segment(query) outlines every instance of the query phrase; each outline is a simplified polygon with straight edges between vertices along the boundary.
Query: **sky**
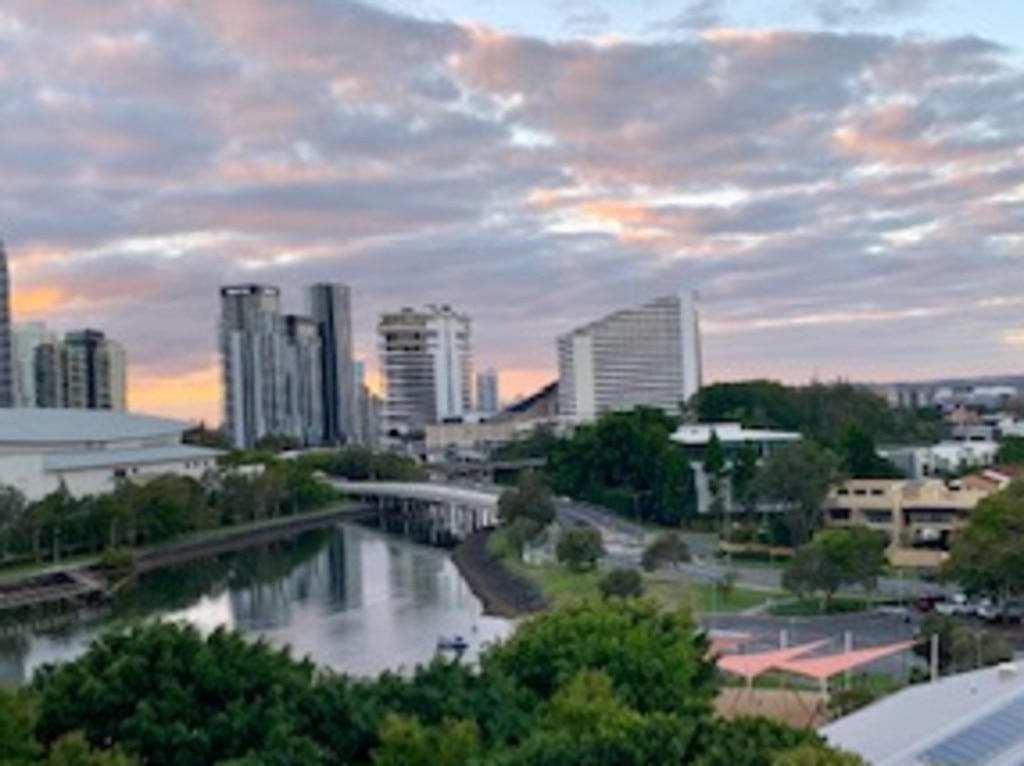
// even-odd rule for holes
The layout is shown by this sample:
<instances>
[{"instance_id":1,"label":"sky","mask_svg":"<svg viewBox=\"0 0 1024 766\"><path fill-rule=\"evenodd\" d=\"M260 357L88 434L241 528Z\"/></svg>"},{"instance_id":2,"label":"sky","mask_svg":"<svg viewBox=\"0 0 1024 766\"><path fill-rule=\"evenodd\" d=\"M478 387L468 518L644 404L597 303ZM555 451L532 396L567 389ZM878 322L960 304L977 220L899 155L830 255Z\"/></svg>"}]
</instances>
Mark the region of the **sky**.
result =
<instances>
[{"instance_id":1,"label":"sky","mask_svg":"<svg viewBox=\"0 0 1024 766\"><path fill-rule=\"evenodd\" d=\"M281 286L287 310L302 312L304 285L341 280L353 287L356 352L376 369L375 322L380 311L431 303L449 304L472 315L476 366L498 368L507 399L555 378L555 336L612 311L684 289L700 293L706 382L751 378L888 381L1024 372L1024 5L996 0L404 0L5 0L0 7L0 225L11 267L14 321L44 320L57 330L97 327L125 345L129 358L129 404L133 410L219 422L218 287L253 281Z\"/></svg>"}]
</instances>

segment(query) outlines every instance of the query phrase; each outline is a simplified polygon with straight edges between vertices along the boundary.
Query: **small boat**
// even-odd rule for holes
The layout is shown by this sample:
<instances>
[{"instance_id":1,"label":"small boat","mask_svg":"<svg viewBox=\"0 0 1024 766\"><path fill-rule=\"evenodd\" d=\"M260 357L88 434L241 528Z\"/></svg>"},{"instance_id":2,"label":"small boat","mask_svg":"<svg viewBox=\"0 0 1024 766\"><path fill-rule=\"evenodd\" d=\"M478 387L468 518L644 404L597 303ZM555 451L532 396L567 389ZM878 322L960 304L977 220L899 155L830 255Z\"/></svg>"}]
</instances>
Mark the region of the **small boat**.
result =
<instances>
[{"instance_id":1,"label":"small boat","mask_svg":"<svg viewBox=\"0 0 1024 766\"><path fill-rule=\"evenodd\" d=\"M442 636L438 638L437 647L439 651L446 651L463 652L467 650L469 645L465 638L458 635L448 637Z\"/></svg>"}]
</instances>

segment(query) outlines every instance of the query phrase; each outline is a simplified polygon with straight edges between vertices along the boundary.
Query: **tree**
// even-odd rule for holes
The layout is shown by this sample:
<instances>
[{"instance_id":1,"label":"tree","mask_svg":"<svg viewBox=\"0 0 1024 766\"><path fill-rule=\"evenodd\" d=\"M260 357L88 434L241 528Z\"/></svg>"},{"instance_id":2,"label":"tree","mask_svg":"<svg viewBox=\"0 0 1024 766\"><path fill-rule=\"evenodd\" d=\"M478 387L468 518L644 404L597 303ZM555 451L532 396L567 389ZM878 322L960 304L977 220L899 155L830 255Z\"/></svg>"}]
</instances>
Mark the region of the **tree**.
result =
<instances>
[{"instance_id":1,"label":"tree","mask_svg":"<svg viewBox=\"0 0 1024 766\"><path fill-rule=\"evenodd\" d=\"M890 479L903 478L903 474L895 465L878 454L875 441L871 434L859 425L855 424L846 427L840 446L842 472L851 478L872 479Z\"/></svg>"},{"instance_id":2,"label":"tree","mask_svg":"<svg viewBox=\"0 0 1024 766\"><path fill-rule=\"evenodd\" d=\"M551 494L540 474L532 471L522 472L515 488L504 490L499 498L498 505L498 514L500 522L504 525L510 525L517 522L523 522L538 531L554 521L556 513Z\"/></svg>"},{"instance_id":3,"label":"tree","mask_svg":"<svg viewBox=\"0 0 1024 766\"><path fill-rule=\"evenodd\" d=\"M1002 437L999 441L999 449L996 457L996 461L1001 464L1015 465L1024 464L1024 437L1008 435Z\"/></svg>"},{"instance_id":4,"label":"tree","mask_svg":"<svg viewBox=\"0 0 1024 766\"><path fill-rule=\"evenodd\" d=\"M771 766L870 766L867 762L855 754L814 745L803 745L778 754L772 759Z\"/></svg>"},{"instance_id":5,"label":"tree","mask_svg":"<svg viewBox=\"0 0 1024 766\"><path fill-rule=\"evenodd\" d=\"M940 673L961 672L997 664L1012 658L1014 649L1004 638L990 631L941 614L929 613L922 621L918 630L918 639L913 651L927 663L931 662L932 636L938 636L938 668Z\"/></svg>"},{"instance_id":6,"label":"tree","mask_svg":"<svg viewBox=\"0 0 1024 766\"><path fill-rule=\"evenodd\" d=\"M808 541L822 523L822 506L830 487L838 478L838 462L833 453L808 440L802 440L788 444L773 451L761 465L756 480L758 496L781 506L790 532L793 544L798 546Z\"/></svg>"},{"instance_id":7,"label":"tree","mask_svg":"<svg viewBox=\"0 0 1024 766\"><path fill-rule=\"evenodd\" d=\"M572 571L582 571L594 568L597 562L604 554L604 549L601 533L597 528L589 526L571 526L561 531L556 544L556 557L558 561Z\"/></svg>"},{"instance_id":8,"label":"tree","mask_svg":"<svg viewBox=\"0 0 1024 766\"><path fill-rule=\"evenodd\" d=\"M734 502L738 504L745 512L751 512L756 504L756 486L755 482L758 469L758 454L756 448L751 445L744 444L737 451L730 467L730 478Z\"/></svg>"},{"instance_id":9,"label":"tree","mask_svg":"<svg viewBox=\"0 0 1024 766\"><path fill-rule=\"evenodd\" d=\"M826 608L837 590L844 585L858 585L869 591L874 588L877 578L884 569L887 538L883 533L860 527L829 529L817 534L813 541L798 548L783 573L783 587L802 596L820 593L823 597Z\"/></svg>"},{"instance_id":10,"label":"tree","mask_svg":"<svg viewBox=\"0 0 1024 766\"><path fill-rule=\"evenodd\" d=\"M553 444L548 462L548 476L555 491L610 508L622 515L670 526L677 526L685 516L696 512L696 496L691 469L683 451L669 439L677 422L659 409L639 407L629 412L612 412L601 416L596 423L578 427L572 435Z\"/></svg>"},{"instance_id":11,"label":"tree","mask_svg":"<svg viewBox=\"0 0 1024 766\"><path fill-rule=\"evenodd\" d=\"M1024 482L1017 481L978 503L962 533L954 542L945 569L945 574L957 582L969 593L988 594L1004 601L1012 597L1024 595Z\"/></svg>"},{"instance_id":12,"label":"tree","mask_svg":"<svg viewBox=\"0 0 1024 766\"><path fill-rule=\"evenodd\" d=\"M681 562L690 561L690 553L687 545L681 534L673 529L659 534L655 538L645 549L641 558L641 565L645 571L651 572L665 565L673 566Z\"/></svg>"},{"instance_id":13,"label":"tree","mask_svg":"<svg viewBox=\"0 0 1024 766\"><path fill-rule=\"evenodd\" d=\"M0 686L0 764L34 764L41 749L35 739L34 732L36 717L33 701L25 691L9 691Z\"/></svg>"},{"instance_id":14,"label":"tree","mask_svg":"<svg viewBox=\"0 0 1024 766\"><path fill-rule=\"evenodd\" d=\"M773 759L780 754L801 746L824 747L822 739L815 733L805 729L799 730L765 718L741 717L732 721L714 720L701 727L698 734L697 757L687 762L697 766L773 766Z\"/></svg>"},{"instance_id":15,"label":"tree","mask_svg":"<svg viewBox=\"0 0 1024 766\"><path fill-rule=\"evenodd\" d=\"M627 568L616 568L606 573L598 583L598 588L603 598L637 598L643 595L644 587L643 578L637 569Z\"/></svg>"},{"instance_id":16,"label":"tree","mask_svg":"<svg viewBox=\"0 0 1024 766\"><path fill-rule=\"evenodd\" d=\"M444 719L439 727L425 727L418 718L391 713L384 718L379 735L380 744L373 754L373 763L377 766L464 766L477 757L480 751L479 734L474 721Z\"/></svg>"},{"instance_id":17,"label":"tree","mask_svg":"<svg viewBox=\"0 0 1024 766\"><path fill-rule=\"evenodd\" d=\"M702 717L710 714L718 686L714 666L705 658L709 647L705 636L698 631L689 613L685 611L667 612L648 600L630 599L618 603L586 602L550 612L521 624L514 634L482 659L484 675L495 673L508 678L542 700L550 700L583 670L599 669L608 676L617 698L633 709L644 714L662 712L685 716Z\"/></svg>"},{"instance_id":18,"label":"tree","mask_svg":"<svg viewBox=\"0 0 1024 766\"><path fill-rule=\"evenodd\" d=\"M723 495L725 486L724 482L728 475L728 467L724 449L716 431L712 430L704 455L703 468L707 478L709 492L711 496L711 511L716 514L723 514L726 510Z\"/></svg>"}]
</instances>

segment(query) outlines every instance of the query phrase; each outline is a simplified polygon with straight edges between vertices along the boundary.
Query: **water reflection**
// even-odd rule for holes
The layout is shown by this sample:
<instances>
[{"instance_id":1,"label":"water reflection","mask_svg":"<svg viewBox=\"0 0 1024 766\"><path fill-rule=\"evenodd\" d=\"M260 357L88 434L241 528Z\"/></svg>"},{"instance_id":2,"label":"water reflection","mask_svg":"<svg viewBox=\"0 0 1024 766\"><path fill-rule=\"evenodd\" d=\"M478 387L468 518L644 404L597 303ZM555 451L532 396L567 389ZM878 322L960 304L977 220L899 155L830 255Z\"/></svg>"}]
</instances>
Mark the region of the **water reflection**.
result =
<instances>
[{"instance_id":1,"label":"water reflection","mask_svg":"<svg viewBox=\"0 0 1024 766\"><path fill-rule=\"evenodd\" d=\"M504 620L487 617L445 553L409 544L359 527L343 526L331 531L313 533L239 553L199 561L142 576L138 583L118 595L111 613L101 622L72 624L65 627L0 638L0 682L21 683L42 663L66 660L81 653L91 639L105 628L156 617L184 619L209 631L219 626L233 627L292 648L294 653L338 670L359 675L374 674L386 668L408 668L433 656L439 636L463 635L471 642L471 657L481 645L505 635L509 626Z\"/></svg>"}]
</instances>

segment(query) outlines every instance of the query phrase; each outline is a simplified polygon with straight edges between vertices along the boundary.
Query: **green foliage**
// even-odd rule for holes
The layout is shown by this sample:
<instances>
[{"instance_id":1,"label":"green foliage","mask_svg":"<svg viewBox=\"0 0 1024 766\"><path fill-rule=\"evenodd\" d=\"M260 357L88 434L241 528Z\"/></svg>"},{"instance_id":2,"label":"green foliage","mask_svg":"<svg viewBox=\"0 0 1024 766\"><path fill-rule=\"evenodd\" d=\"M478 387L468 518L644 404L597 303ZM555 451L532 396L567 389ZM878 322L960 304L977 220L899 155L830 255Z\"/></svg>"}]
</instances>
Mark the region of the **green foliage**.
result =
<instances>
[{"instance_id":1,"label":"green foliage","mask_svg":"<svg viewBox=\"0 0 1024 766\"><path fill-rule=\"evenodd\" d=\"M792 542L795 546L805 543L822 524L822 506L830 487L839 477L839 464L834 454L808 439L788 444L773 451L760 466L755 482L758 497L782 506Z\"/></svg>"},{"instance_id":2,"label":"green foliage","mask_svg":"<svg viewBox=\"0 0 1024 766\"><path fill-rule=\"evenodd\" d=\"M648 601L628 599L612 603L590 602L530 619L506 642L486 652L477 668L439 659L408 674L384 673L373 679L358 680L317 671L309 664L222 630L203 638L195 629L169 624L151 624L101 638L78 660L39 672L30 688L17 695L0 692L0 763L22 766L44 762L57 766L128 766L133 763L241 766L363 764L414 766L660 766L664 764L770 764L777 753L802 745L821 746L816 735L761 721L726 722L712 717L712 702L717 690L714 670L706 658L708 644L687 613L665 613ZM97 753L96 746L116 749Z\"/></svg>"},{"instance_id":3,"label":"green foliage","mask_svg":"<svg viewBox=\"0 0 1024 766\"><path fill-rule=\"evenodd\" d=\"M658 534L655 538L645 549L641 558L641 565L645 571L651 572L665 565L673 565L690 560L690 554L687 544L680 533L672 530Z\"/></svg>"},{"instance_id":4,"label":"green foliage","mask_svg":"<svg viewBox=\"0 0 1024 766\"><path fill-rule=\"evenodd\" d=\"M524 437L498 447L493 452L491 456L493 460L497 462L547 458L559 439L552 428L541 426L534 429Z\"/></svg>"},{"instance_id":5,"label":"green foliage","mask_svg":"<svg viewBox=\"0 0 1024 766\"><path fill-rule=\"evenodd\" d=\"M758 469L758 452L752 445L744 445L737 451L730 468L730 478L734 502L738 504L744 511L753 511L756 501L756 480Z\"/></svg>"},{"instance_id":6,"label":"green foliage","mask_svg":"<svg viewBox=\"0 0 1024 766\"><path fill-rule=\"evenodd\" d=\"M696 511L696 497L692 472L683 452L668 439L676 426L676 421L661 411L650 408L637 408L632 411L605 414L596 423L578 427L571 437L560 440L552 448L548 463L548 473L554 491L610 508L623 515L674 527Z\"/></svg>"},{"instance_id":7,"label":"green foliage","mask_svg":"<svg viewBox=\"0 0 1024 766\"><path fill-rule=\"evenodd\" d=\"M520 476L516 487L502 492L498 504L498 514L502 525L510 525L520 522L526 527L533 530L535 534L553 522L555 518L555 507L550 493L541 475L535 472L524 472Z\"/></svg>"},{"instance_id":8,"label":"green foliage","mask_svg":"<svg viewBox=\"0 0 1024 766\"><path fill-rule=\"evenodd\" d=\"M878 454L875 441L871 434L858 424L852 424L846 428L839 446L842 473L851 478L874 479L889 479L904 478L904 474L895 465Z\"/></svg>"},{"instance_id":9,"label":"green foliage","mask_svg":"<svg viewBox=\"0 0 1024 766\"><path fill-rule=\"evenodd\" d=\"M822 739L810 730L798 730L764 718L740 717L730 722L716 721L700 729L697 751L701 754L691 762L695 766L773 766L774 760L780 754L801 746L822 747Z\"/></svg>"},{"instance_id":10,"label":"green foliage","mask_svg":"<svg viewBox=\"0 0 1024 766\"><path fill-rule=\"evenodd\" d=\"M307 662L298 662L260 642L251 642L234 633L218 630L205 639L194 628L175 624L162 624L101 637L79 661L44 670L35 681L39 705L38 737L49 744L68 731L81 730L92 745L115 743L153 766L209 763L280 746L304 747L297 707L313 686L313 666Z\"/></svg>"},{"instance_id":11,"label":"green foliage","mask_svg":"<svg viewBox=\"0 0 1024 766\"><path fill-rule=\"evenodd\" d=\"M642 596L644 591L643 577L636 569L626 568L615 568L606 573L598 583L598 588L603 598L638 598Z\"/></svg>"},{"instance_id":12,"label":"green foliage","mask_svg":"<svg viewBox=\"0 0 1024 766\"><path fill-rule=\"evenodd\" d=\"M558 562L570 570L577 572L593 569L604 554L604 548L601 533L597 528L589 526L571 526L562 530L557 540L555 552Z\"/></svg>"},{"instance_id":13,"label":"green foliage","mask_svg":"<svg viewBox=\"0 0 1024 766\"><path fill-rule=\"evenodd\" d=\"M713 667L704 660L709 645L686 612L663 612L652 601L632 599L608 605L597 602L586 602L562 609L523 623L512 636L483 660L485 673L500 672L542 699L550 699L583 670L596 667L607 674L619 699L640 713L661 712L691 716L702 716L708 714L717 689Z\"/></svg>"},{"instance_id":14,"label":"green foliage","mask_svg":"<svg viewBox=\"0 0 1024 766\"><path fill-rule=\"evenodd\" d=\"M812 542L798 548L783 572L783 587L801 596L821 593L827 603L838 589L846 585L856 585L873 591L878 577L884 569L887 538L883 533L861 527L823 530L816 535Z\"/></svg>"},{"instance_id":15,"label":"green foliage","mask_svg":"<svg viewBox=\"0 0 1024 766\"><path fill-rule=\"evenodd\" d=\"M928 664L931 660L931 636L938 635L938 665L941 673L958 672L994 665L1012 658L1014 649L1002 636L976 625L972 625L945 615L930 612L922 621L918 630L918 641L913 650Z\"/></svg>"},{"instance_id":16,"label":"green foliage","mask_svg":"<svg viewBox=\"0 0 1024 766\"><path fill-rule=\"evenodd\" d=\"M1003 490L984 499L978 503L961 535L954 541L948 561L944 568L944 574L957 582L968 592L989 594L1003 599L1024 594L1024 482L1017 480Z\"/></svg>"},{"instance_id":17,"label":"green foliage","mask_svg":"<svg viewBox=\"0 0 1024 766\"><path fill-rule=\"evenodd\" d=\"M1016 436L1003 436L999 441L999 450L997 454L996 461L1001 464L1008 465L1015 465L1024 464L1024 437Z\"/></svg>"},{"instance_id":18,"label":"green foliage","mask_svg":"<svg viewBox=\"0 0 1024 766\"><path fill-rule=\"evenodd\" d=\"M891 408L883 398L866 389L841 382L826 384L817 383L801 387L788 387L774 381L755 380L733 383L722 383L704 387L694 398L693 405L701 422L735 421L750 427L796 431L815 441L838 449L846 432L853 426L863 430L874 442L929 443L939 440L944 434L944 426L937 410L904 410Z\"/></svg>"},{"instance_id":19,"label":"green foliage","mask_svg":"<svg viewBox=\"0 0 1024 766\"><path fill-rule=\"evenodd\" d=\"M301 460L304 466L320 470L329 475L355 480L412 481L424 481L427 477L427 473L421 464L411 457L389 452L377 452L361 447L347 447L338 450L320 451L303 456Z\"/></svg>"},{"instance_id":20,"label":"green foliage","mask_svg":"<svg viewBox=\"0 0 1024 766\"><path fill-rule=\"evenodd\" d=\"M130 573L134 570L136 563L135 552L130 548L119 546L104 550L97 562L99 569L111 576L122 576Z\"/></svg>"},{"instance_id":21,"label":"green foliage","mask_svg":"<svg viewBox=\"0 0 1024 766\"><path fill-rule=\"evenodd\" d=\"M462 766L477 756L480 750L479 735L476 724L472 721L444 719L439 727L426 727L415 717L397 715L392 713L385 717L379 733L380 744L373 753L373 763L377 766Z\"/></svg>"}]
</instances>

